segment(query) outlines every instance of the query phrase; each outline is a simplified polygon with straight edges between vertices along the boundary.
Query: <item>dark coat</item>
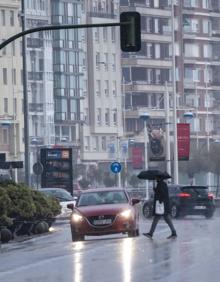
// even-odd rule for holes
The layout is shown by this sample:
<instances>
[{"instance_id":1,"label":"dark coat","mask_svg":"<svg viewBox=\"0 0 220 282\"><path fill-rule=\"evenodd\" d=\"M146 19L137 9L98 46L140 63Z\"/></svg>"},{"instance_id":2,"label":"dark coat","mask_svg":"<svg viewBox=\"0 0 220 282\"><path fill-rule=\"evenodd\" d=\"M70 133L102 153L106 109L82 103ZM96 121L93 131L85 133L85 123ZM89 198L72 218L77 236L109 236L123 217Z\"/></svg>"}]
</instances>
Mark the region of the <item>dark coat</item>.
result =
<instances>
[{"instance_id":1,"label":"dark coat","mask_svg":"<svg viewBox=\"0 0 220 282\"><path fill-rule=\"evenodd\" d=\"M158 182L156 187L154 189L154 193L153 210L153 215L155 215L155 208L156 200L159 200L160 204L162 201L164 204L164 215L170 214L170 205L169 196L168 187L166 183L162 180Z\"/></svg>"}]
</instances>

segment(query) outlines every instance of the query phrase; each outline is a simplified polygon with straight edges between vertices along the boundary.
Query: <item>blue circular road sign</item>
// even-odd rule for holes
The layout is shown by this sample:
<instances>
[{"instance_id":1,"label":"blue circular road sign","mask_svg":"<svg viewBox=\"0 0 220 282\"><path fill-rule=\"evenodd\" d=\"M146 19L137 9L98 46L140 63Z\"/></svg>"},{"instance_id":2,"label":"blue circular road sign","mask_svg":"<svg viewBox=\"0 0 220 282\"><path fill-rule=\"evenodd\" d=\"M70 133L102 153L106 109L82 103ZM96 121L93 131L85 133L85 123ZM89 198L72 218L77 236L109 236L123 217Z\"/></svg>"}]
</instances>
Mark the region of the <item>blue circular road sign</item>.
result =
<instances>
[{"instance_id":1,"label":"blue circular road sign","mask_svg":"<svg viewBox=\"0 0 220 282\"><path fill-rule=\"evenodd\" d=\"M119 173L121 170L121 164L118 162L113 162L111 165L111 171L114 173Z\"/></svg>"}]
</instances>

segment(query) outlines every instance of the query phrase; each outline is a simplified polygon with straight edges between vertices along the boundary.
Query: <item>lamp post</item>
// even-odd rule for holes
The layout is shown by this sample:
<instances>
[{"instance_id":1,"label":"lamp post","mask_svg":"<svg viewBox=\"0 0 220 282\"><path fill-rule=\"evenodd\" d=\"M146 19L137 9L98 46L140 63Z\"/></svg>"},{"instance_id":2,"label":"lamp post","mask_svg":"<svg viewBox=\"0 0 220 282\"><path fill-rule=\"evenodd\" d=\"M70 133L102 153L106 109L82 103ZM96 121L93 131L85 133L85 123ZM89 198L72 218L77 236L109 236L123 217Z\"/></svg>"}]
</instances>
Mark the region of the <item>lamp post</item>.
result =
<instances>
[{"instance_id":1,"label":"lamp post","mask_svg":"<svg viewBox=\"0 0 220 282\"><path fill-rule=\"evenodd\" d=\"M24 154L25 160L25 181L28 186L30 183L30 158L29 137L29 122L28 101L27 80L27 73L26 52L26 36L23 36L22 41L22 50L23 70L23 95L24 115L24 142L25 150ZM25 31L26 29L25 0L21 0L21 15L22 31Z\"/></svg>"},{"instance_id":2,"label":"lamp post","mask_svg":"<svg viewBox=\"0 0 220 282\"><path fill-rule=\"evenodd\" d=\"M143 113L139 115L140 119L144 121L144 145L145 161L145 170L148 170L148 150L147 146L148 142L148 137L147 122L150 118L150 115L147 113ZM150 199L149 198L149 193L148 180L146 180L145 185L146 183L145 189L146 187L146 200Z\"/></svg>"},{"instance_id":3,"label":"lamp post","mask_svg":"<svg viewBox=\"0 0 220 282\"><path fill-rule=\"evenodd\" d=\"M174 10L175 2L176 1L172 0L172 11L171 15L172 25L172 61L173 69L172 67L173 73L173 123L174 143L174 183L178 184L178 177L179 179L178 170L178 156L177 137L177 104L176 85L176 74L175 54L175 14Z\"/></svg>"}]
</instances>

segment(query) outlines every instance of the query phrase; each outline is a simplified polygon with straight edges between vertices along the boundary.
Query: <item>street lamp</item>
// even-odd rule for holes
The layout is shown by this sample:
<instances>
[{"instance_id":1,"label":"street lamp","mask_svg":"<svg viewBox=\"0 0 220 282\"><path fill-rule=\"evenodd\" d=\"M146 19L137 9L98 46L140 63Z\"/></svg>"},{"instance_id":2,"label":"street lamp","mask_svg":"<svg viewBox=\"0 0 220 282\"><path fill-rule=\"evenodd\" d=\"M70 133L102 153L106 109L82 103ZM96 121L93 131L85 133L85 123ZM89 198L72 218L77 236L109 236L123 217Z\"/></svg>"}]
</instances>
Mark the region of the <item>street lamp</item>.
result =
<instances>
[{"instance_id":1,"label":"street lamp","mask_svg":"<svg viewBox=\"0 0 220 282\"><path fill-rule=\"evenodd\" d=\"M148 137L147 122L150 118L150 115L147 113L143 113L139 115L140 119L144 121L144 144L145 160L145 170L148 170L148 150L147 146L148 142ZM149 198L148 180L146 180L146 200L150 199Z\"/></svg>"}]
</instances>

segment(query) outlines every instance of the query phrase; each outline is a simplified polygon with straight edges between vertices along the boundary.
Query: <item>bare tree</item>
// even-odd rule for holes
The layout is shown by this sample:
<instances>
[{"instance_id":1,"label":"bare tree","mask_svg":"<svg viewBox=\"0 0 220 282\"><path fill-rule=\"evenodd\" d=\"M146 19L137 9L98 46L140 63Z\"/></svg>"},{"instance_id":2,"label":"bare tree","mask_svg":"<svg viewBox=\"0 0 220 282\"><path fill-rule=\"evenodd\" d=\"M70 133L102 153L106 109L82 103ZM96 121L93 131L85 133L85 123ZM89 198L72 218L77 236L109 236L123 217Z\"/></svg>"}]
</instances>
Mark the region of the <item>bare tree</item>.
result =
<instances>
[{"instance_id":1,"label":"bare tree","mask_svg":"<svg viewBox=\"0 0 220 282\"><path fill-rule=\"evenodd\" d=\"M209 169L208 160L208 154L207 149L202 146L201 147L197 149L195 145L196 144L192 144L190 150L191 148L190 159L187 161L180 161L179 163L179 167L180 171L188 175L189 178L192 179L194 178L195 174L204 171L202 172L207 172L211 169Z\"/></svg>"},{"instance_id":2,"label":"bare tree","mask_svg":"<svg viewBox=\"0 0 220 282\"><path fill-rule=\"evenodd\" d=\"M218 195L219 191L220 166L220 144L218 143L212 143L212 145L211 145L207 160L208 160L208 163L209 171L217 175L217 183L216 196Z\"/></svg>"}]
</instances>

